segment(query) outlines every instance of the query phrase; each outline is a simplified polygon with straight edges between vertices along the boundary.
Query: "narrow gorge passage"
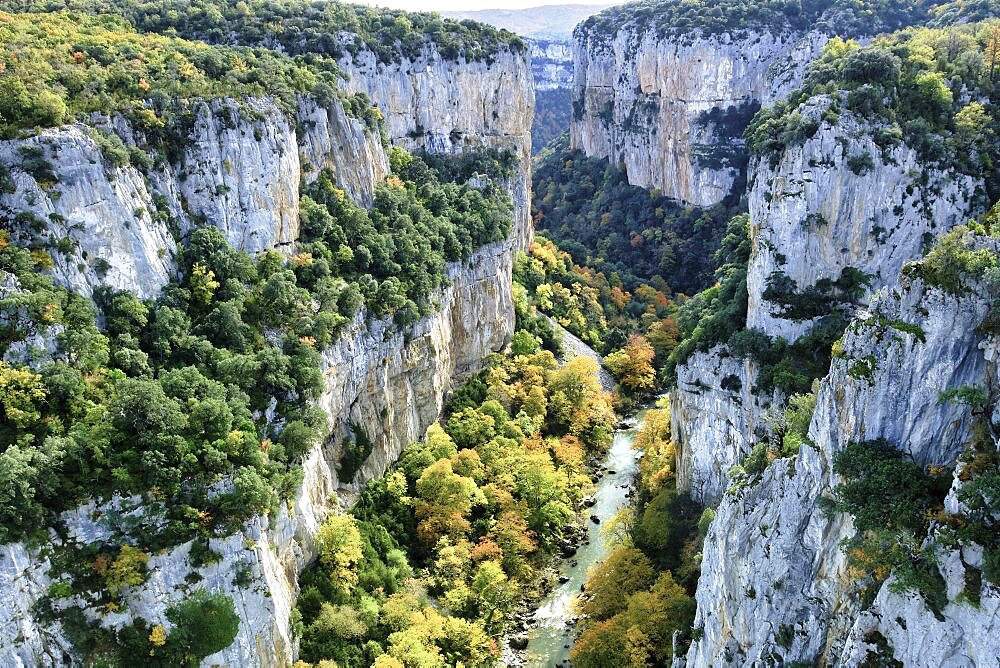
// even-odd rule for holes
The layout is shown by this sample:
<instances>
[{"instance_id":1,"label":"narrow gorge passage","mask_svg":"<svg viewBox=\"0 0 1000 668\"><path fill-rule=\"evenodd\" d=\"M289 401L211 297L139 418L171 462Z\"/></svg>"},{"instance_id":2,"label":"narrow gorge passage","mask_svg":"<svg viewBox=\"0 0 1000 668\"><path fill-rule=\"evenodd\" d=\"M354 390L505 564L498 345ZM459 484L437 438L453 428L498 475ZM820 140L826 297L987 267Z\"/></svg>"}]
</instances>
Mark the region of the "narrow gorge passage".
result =
<instances>
[{"instance_id":1,"label":"narrow gorge passage","mask_svg":"<svg viewBox=\"0 0 1000 668\"><path fill-rule=\"evenodd\" d=\"M618 430L603 463L606 473L601 477L594 496L595 504L589 511L586 537L580 544L575 554L562 561L559 568L560 585L540 602L532 617L534 625L528 632L529 643L525 651L526 665L540 668L569 663L569 655L575 636L575 604L588 578L588 569L604 560L615 545L614 537L604 530L610 520L631 503L630 491L638 471L637 463L642 453L634 447L636 435L643 425L645 414L645 409L629 421L626 428ZM595 516L600 522L593 522Z\"/></svg>"},{"instance_id":2,"label":"narrow gorge passage","mask_svg":"<svg viewBox=\"0 0 1000 668\"><path fill-rule=\"evenodd\" d=\"M461 13L447 0L0 0L0 666L168 668L620 668L1000 666L1000 0L593 0L510 11L522 0L467 0Z\"/></svg>"}]
</instances>

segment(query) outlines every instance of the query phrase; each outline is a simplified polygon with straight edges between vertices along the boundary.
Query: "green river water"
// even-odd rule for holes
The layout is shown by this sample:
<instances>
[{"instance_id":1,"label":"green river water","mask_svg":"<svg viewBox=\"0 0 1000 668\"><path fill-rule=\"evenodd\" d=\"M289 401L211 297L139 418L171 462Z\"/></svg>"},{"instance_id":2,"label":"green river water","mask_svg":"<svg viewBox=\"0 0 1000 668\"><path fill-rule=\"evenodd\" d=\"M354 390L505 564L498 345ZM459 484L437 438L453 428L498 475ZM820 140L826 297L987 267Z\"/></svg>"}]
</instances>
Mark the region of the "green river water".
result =
<instances>
[{"instance_id":1,"label":"green river water","mask_svg":"<svg viewBox=\"0 0 1000 668\"><path fill-rule=\"evenodd\" d=\"M526 665L535 668L550 668L561 665L569 665L569 653L575 637L575 627L569 624L574 615L574 603L587 579L588 569L605 558L613 547L611 536L602 535L602 527L622 509L631 503L626 495L638 469L639 452L634 448L634 441L645 415L643 410L632 422L632 426L617 431L604 463L608 472L599 481L595 494L596 504L587 512L600 518L600 525L587 520L589 544L580 543L577 554L561 563L559 574L569 579L558 586L541 601L534 614L534 625L528 631L529 642L525 651Z\"/></svg>"}]
</instances>

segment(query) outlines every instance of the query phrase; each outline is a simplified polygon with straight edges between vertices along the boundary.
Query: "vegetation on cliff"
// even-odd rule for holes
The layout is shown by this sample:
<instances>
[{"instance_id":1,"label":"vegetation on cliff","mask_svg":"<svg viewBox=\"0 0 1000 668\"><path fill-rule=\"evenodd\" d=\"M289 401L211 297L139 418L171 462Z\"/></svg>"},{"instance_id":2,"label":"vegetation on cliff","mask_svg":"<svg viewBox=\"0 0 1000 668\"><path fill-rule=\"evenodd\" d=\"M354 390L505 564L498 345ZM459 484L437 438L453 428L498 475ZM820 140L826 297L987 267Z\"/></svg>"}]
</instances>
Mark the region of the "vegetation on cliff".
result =
<instances>
[{"instance_id":1,"label":"vegetation on cliff","mask_svg":"<svg viewBox=\"0 0 1000 668\"><path fill-rule=\"evenodd\" d=\"M139 31L146 33L171 33L187 39L222 45L235 44L278 50L291 56L340 58L348 54L355 55L364 50L373 52L380 63L396 62L405 57L413 59L422 54L426 47L433 46L446 60L489 61L503 50L525 51L524 41L511 32L473 21L446 19L435 13L418 13L319 0L244 0L234 3L223 0L27 0L13 0L0 3L0 8L13 12L52 12L61 10L122 17Z\"/></svg>"},{"instance_id":2,"label":"vegetation on cliff","mask_svg":"<svg viewBox=\"0 0 1000 668\"><path fill-rule=\"evenodd\" d=\"M375 204L369 211L352 204L324 173L302 194L302 244L289 259L272 250L255 257L229 247L222 232L212 226L194 230L178 259L179 274L155 301L140 301L129 293L99 288L95 295L103 328L97 329L94 308L85 300L56 285L43 273L59 250L29 215L10 218L0 251L0 267L11 283L0 301L4 314L0 352L27 348L23 341L37 335L51 341L52 353L36 358L28 347L20 363L2 367L11 393L2 430L13 447L0 454L8 462L0 475L11 476L7 502L0 507L0 536L8 540L44 526L51 512L67 508L92 494L148 492L166 506L168 542L272 508L272 487L284 495L295 488L294 464L322 434L322 419L307 406L321 388L319 355L364 305L369 318L391 316L403 327L433 310L433 293L444 285L446 263L466 258L480 245L505 239L511 225L509 197L486 175L500 168L487 155L478 171L483 187L445 181L425 161L396 149L392 162L398 173L377 188ZM226 494L208 495L209 487L226 473L234 474L235 488ZM284 427L262 416L272 400Z\"/></svg>"},{"instance_id":3,"label":"vegetation on cliff","mask_svg":"<svg viewBox=\"0 0 1000 668\"><path fill-rule=\"evenodd\" d=\"M240 47L213 46L169 36L142 34L131 29L120 17L105 15L95 16L67 12L37 15L0 13L0 41L4 48L0 78L0 135L6 138L40 127L54 127L94 112L126 114L141 129L155 136L164 132L166 110L179 109L196 99L271 95L289 112L295 109L297 93L312 93L322 101L336 97L340 72L333 60L328 58L294 59L271 50Z\"/></svg>"},{"instance_id":4,"label":"vegetation on cliff","mask_svg":"<svg viewBox=\"0 0 1000 668\"><path fill-rule=\"evenodd\" d=\"M986 179L986 190L980 193L979 207L996 200L999 184L997 168L997 118L992 97L1000 67L991 72L991 49L1000 55L1000 42L991 47L1000 36L995 22L939 29L911 28L876 40L870 47L834 38L826 46L821 57L810 66L803 86L785 101L759 112L747 130L748 144L756 153L774 158L789 147L800 143L817 131L820 123L807 120L798 112L806 100L825 99L829 105L821 120L836 125L841 106L867 118L876 118L885 126L875 141L888 148L902 141L915 148L928 168L954 169ZM869 278L849 266L835 279L824 279L811 286L797 286L780 272L772 275L762 296L777 306L783 318L814 321L809 333L795 341L777 340L760 332L743 330L746 310L746 266L750 256L746 233L735 219L722 249L720 283L684 303L678 314L682 337L667 366L666 377L695 350L707 350L717 343L727 343L729 354L755 359L759 368L756 389L767 393L776 388L786 395L808 393L813 380L825 374L832 359L830 349L847 325L851 309L863 295ZM966 94L969 90L976 91L971 102Z\"/></svg>"},{"instance_id":5,"label":"vegetation on cliff","mask_svg":"<svg viewBox=\"0 0 1000 668\"><path fill-rule=\"evenodd\" d=\"M378 187L371 211L353 205L325 173L302 192L302 244L289 258L273 250L254 257L231 248L217 227L199 227L190 234L177 259L177 274L155 300L140 300L128 292L98 287L92 302L51 282L52 254L67 251L44 233L45 225L28 214L8 216L0 238L0 419L0 541L46 539L48 526L60 526L57 514L89 499L141 495L145 511L138 517L108 515L110 538L85 545L56 548L61 578L39 605L46 618L59 619L70 631L79 652L105 651L110 656L149 655L166 665L188 664L227 646L202 633L187 637L150 628L143 619L115 634L63 601L76 594L113 612L128 589L145 582L150 553L195 538L192 561L216 559L206 540L229 534L252 516L276 511L278 502L300 489L300 461L327 432L326 417L311 404L322 389L321 355L363 306L369 318L391 317L403 328L433 310L435 292L446 284L446 263L466 258L480 245L505 239L511 225L509 196L494 184L505 173L504 156L489 151L453 160L415 157L395 149L392 162L397 172ZM551 396L553 422L600 442L600 428L573 413L579 406ZM475 187L465 179L478 175Z\"/></svg>"},{"instance_id":6,"label":"vegetation on cliff","mask_svg":"<svg viewBox=\"0 0 1000 668\"><path fill-rule=\"evenodd\" d=\"M926 168L952 169L986 180L987 186L979 205L984 208L1000 196L1000 144L996 139L1000 130L1000 117L995 112L1000 84L1000 20L940 28L913 27L878 39L863 47L851 40L831 39L808 69L803 84L784 101L758 113L745 133L751 150L774 160L788 147L800 144L817 132L822 122L836 125L843 110L878 126L874 139L883 152L901 143L915 150ZM802 113L806 101L820 102L824 108L821 120L806 119ZM871 169L872 155L855 170Z\"/></svg>"},{"instance_id":7,"label":"vegetation on cliff","mask_svg":"<svg viewBox=\"0 0 1000 668\"><path fill-rule=\"evenodd\" d=\"M784 0L760 0L752 2L740 0L641 0L609 8L583 22L578 29L593 34L610 35L627 26L642 30L652 30L661 38L691 40L696 35L745 34L756 31L779 33L808 30L814 28L846 35L870 35L901 28L927 17L927 3L916 0L805 0L797 3Z\"/></svg>"}]
</instances>

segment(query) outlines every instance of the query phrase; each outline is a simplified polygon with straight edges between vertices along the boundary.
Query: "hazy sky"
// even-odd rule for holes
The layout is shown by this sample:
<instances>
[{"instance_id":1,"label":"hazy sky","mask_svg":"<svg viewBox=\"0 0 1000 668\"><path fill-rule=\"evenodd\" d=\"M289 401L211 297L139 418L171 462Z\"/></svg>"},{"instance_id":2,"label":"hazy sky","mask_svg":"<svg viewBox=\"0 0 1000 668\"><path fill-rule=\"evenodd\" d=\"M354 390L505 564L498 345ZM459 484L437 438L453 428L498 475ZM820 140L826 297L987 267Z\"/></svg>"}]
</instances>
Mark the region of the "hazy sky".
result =
<instances>
[{"instance_id":1,"label":"hazy sky","mask_svg":"<svg viewBox=\"0 0 1000 668\"><path fill-rule=\"evenodd\" d=\"M563 2L546 2L546 0L359 0L365 4L415 11L457 11L491 9L520 9L547 5L570 4L607 4L608 0L567 0Z\"/></svg>"}]
</instances>

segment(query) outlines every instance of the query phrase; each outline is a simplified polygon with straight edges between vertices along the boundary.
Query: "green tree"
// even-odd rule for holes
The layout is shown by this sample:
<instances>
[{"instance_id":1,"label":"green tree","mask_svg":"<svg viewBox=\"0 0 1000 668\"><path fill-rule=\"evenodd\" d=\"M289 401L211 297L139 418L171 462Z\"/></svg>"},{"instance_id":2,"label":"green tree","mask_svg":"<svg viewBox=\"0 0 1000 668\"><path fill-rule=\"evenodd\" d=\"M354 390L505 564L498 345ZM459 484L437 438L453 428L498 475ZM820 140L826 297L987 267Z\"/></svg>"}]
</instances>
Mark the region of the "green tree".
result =
<instances>
[{"instance_id":1,"label":"green tree","mask_svg":"<svg viewBox=\"0 0 1000 668\"><path fill-rule=\"evenodd\" d=\"M175 625L170 632L165 646L166 654L174 659L177 665L196 668L203 658L226 648L232 644L239 627L240 620L236 613L232 599L224 594L198 589L187 599L170 607L166 612L166 618Z\"/></svg>"}]
</instances>

